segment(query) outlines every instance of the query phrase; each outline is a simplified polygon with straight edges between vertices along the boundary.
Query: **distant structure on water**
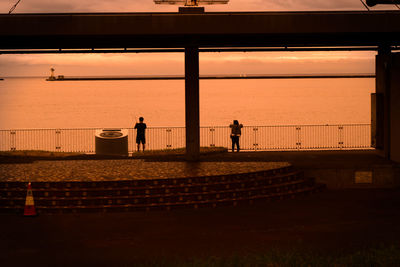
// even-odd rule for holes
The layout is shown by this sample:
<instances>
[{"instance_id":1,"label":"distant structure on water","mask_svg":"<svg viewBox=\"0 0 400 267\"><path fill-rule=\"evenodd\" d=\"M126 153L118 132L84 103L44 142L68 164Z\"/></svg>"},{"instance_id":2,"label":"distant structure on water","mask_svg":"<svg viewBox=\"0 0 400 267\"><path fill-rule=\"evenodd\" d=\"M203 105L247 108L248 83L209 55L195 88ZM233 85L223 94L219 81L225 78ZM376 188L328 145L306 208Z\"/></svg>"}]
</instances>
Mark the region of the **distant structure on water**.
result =
<instances>
[{"instance_id":1,"label":"distant structure on water","mask_svg":"<svg viewBox=\"0 0 400 267\"><path fill-rule=\"evenodd\" d=\"M64 79L64 75L60 75L56 78L54 74L55 69L53 68L51 68L50 71L51 71L51 75L46 79L46 81L50 81L63 80Z\"/></svg>"}]
</instances>

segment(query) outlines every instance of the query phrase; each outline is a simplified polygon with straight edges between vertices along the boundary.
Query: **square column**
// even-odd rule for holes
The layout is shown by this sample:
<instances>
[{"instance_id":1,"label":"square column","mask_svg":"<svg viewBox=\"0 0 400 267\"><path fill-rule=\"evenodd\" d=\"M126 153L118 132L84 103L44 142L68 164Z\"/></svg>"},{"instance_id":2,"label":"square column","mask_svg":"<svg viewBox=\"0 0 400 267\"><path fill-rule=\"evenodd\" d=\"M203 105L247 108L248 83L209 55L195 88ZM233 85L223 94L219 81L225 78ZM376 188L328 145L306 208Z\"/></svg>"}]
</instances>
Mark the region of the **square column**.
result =
<instances>
[{"instance_id":1,"label":"square column","mask_svg":"<svg viewBox=\"0 0 400 267\"><path fill-rule=\"evenodd\" d=\"M371 116L372 135L373 143L381 156L400 163L400 53L392 53L388 47L380 47L378 54L376 57L376 94L372 97Z\"/></svg>"},{"instance_id":2,"label":"square column","mask_svg":"<svg viewBox=\"0 0 400 267\"><path fill-rule=\"evenodd\" d=\"M199 52L198 47L193 46L191 47L186 47L185 50L185 113L186 135L186 160L191 161L198 161L200 156L200 122L199 99Z\"/></svg>"},{"instance_id":3,"label":"square column","mask_svg":"<svg viewBox=\"0 0 400 267\"><path fill-rule=\"evenodd\" d=\"M390 159L396 162L400 163L400 53L392 53L391 58L391 64L390 87Z\"/></svg>"},{"instance_id":4,"label":"square column","mask_svg":"<svg viewBox=\"0 0 400 267\"><path fill-rule=\"evenodd\" d=\"M389 159L390 157L390 86L391 52L390 47L383 46L379 47L378 54L376 57L376 93L373 98L371 109L372 113L371 118L372 137L373 145L382 157Z\"/></svg>"}]
</instances>

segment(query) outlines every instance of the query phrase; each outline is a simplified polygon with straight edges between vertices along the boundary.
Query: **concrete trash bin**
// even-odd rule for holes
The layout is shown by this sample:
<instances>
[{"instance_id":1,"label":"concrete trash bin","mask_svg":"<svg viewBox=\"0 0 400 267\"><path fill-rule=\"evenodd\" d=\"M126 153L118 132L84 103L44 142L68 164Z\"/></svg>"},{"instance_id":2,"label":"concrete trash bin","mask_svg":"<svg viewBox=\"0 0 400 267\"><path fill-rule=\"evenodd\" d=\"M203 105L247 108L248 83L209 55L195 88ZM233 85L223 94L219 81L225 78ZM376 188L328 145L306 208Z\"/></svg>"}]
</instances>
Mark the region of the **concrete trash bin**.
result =
<instances>
[{"instance_id":1,"label":"concrete trash bin","mask_svg":"<svg viewBox=\"0 0 400 267\"><path fill-rule=\"evenodd\" d=\"M119 155L128 156L128 129L103 129L101 130L96 130L95 135L95 150L96 154L103 155Z\"/></svg>"}]
</instances>

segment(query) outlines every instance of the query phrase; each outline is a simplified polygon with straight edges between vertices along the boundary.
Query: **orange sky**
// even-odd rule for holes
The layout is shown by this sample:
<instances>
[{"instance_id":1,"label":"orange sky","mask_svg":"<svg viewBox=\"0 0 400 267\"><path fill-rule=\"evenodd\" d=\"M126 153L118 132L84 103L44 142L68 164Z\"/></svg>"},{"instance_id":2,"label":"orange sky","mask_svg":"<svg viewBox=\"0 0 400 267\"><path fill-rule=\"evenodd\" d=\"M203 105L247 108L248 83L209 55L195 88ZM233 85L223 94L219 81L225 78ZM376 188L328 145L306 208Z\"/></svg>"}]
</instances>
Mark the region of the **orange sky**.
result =
<instances>
[{"instance_id":1,"label":"orange sky","mask_svg":"<svg viewBox=\"0 0 400 267\"><path fill-rule=\"evenodd\" d=\"M0 55L0 76L47 76L51 67L56 68L56 74L73 75L126 75L149 74L183 74L183 54L96 54L68 55ZM202 74L221 73L239 74L244 73L264 74L277 73L281 74L296 73L374 73L374 52L284 52L274 52L270 53L201 53L200 58L200 70ZM22 0L13 13L81 12L177 12L178 6L162 5L155 5L152 0L85 0ZM334 1L320 0L231 0L230 4L224 5L207 6L205 11L281 11L310 10L366 10L359 0L338 0ZM0 13L7 13L17 0L1 0L0 5ZM396 6L383 6L384 9L396 9Z\"/></svg>"}]
</instances>

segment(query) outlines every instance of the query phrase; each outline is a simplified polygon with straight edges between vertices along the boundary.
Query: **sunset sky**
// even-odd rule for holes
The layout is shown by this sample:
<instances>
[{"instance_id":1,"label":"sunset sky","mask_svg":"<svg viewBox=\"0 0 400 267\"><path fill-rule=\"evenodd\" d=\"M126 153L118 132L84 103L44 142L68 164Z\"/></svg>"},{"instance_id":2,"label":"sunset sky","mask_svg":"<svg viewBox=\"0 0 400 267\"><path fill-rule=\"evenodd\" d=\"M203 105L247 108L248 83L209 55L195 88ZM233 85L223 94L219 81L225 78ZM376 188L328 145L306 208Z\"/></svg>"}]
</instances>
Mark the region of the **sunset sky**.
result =
<instances>
[{"instance_id":1,"label":"sunset sky","mask_svg":"<svg viewBox=\"0 0 400 267\"><path fill-rule=\"evenodd\" d=\"M183 54L85 54L83 55L0 55L0 76L47 76L51 67L56 68L56 75L63 74L67 76L80 75L129 75L152 74L183 74L184 68ZM306 52L302 53L288 52L282 53L275 52L271 53L205 53L200 55L200 70L202 74L225 73L240 74L244 73L251 74L325 73L372 73L374 69L374 58L375 52ZM22 0L13 13L86 12L176 12L179 7L167 5L155 5L152 0L86 0ZM359 0L338 0L334 1L320 0L231 0L230 4L224 5L206 6L206 11L290 11L333 10L366 10ZM18 0L1 0L0 5L0 13L6 14ZM383 8L393 10L398 8L390 5ZM380 7L376 7L371 10L383 9Z\"/></svg>"}]
</instances>

